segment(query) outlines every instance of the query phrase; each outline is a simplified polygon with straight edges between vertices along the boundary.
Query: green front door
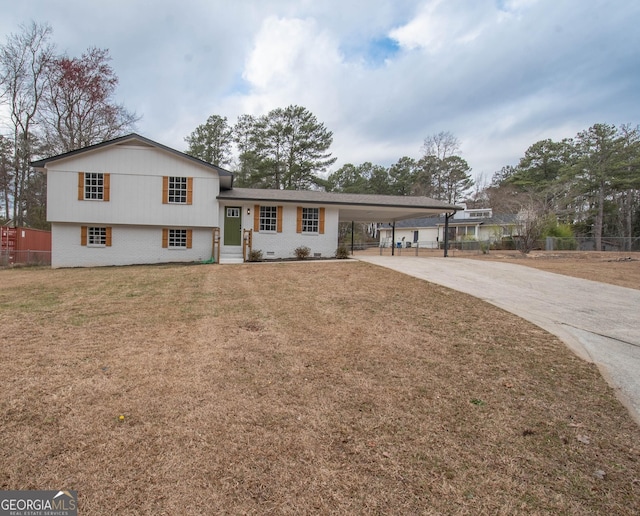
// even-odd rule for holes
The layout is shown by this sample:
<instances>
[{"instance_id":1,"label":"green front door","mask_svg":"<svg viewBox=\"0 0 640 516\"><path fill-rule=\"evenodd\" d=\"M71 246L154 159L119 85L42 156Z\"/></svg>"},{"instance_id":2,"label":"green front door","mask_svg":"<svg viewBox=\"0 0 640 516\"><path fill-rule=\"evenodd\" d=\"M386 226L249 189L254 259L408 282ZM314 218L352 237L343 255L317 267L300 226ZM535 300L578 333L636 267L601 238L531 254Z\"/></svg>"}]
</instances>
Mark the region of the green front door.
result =
<instances>
[{"instance_id":1,"label":"green front door","mask_svg":"<svg viewBox=\"0 0 640 516\"><path fill-rule=\"evenodd\" d=\"M225 210L224 235L224 246L237 246L241 245L241 207L226 207Z\"/></svg>"}]
</instances>

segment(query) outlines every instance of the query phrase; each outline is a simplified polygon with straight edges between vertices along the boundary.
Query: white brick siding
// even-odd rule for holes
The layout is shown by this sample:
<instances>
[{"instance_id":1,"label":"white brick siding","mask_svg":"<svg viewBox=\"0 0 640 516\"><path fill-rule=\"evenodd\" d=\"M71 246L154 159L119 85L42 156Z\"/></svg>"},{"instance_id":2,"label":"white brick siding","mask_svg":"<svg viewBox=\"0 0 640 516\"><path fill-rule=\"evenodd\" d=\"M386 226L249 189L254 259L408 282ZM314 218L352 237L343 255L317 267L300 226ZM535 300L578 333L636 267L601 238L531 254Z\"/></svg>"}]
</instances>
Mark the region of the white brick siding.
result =
<instances>
[{"instance_id":1,"label":"white brick siding","mask_svg":"<svg viewBox=\"0 0 640 516\"><path fill-rule=\"evenodd\" d=\"M323 257L334 257L338 244L338 220L339 216L338 209L329 207L325 208L325 227L324 234L308 234L296 232L297 205L284 205L280 203L283 207L283 225L281 233L273 232L259 232L253 231L253 249L262 251L264 259L283 259L295 257L294 251L297 247L304 246L309 247L311 251L310 256L317 254ZM224 241L224 211L227 206L240 206L242 210L242 229L253 229L254 217L254 204L229 203L220 207L221 241ZM263 203L263 205L277 205L273 203Z\"/></svg>"},{"instance_id":2,"label":"white brick siding","mask_svg":"<svg viewBox=\"0 0 640 516\"><path fill-rule=\"evenodd\" d=\"M162 247L162 226L130 226L112 225L112 245L108 247L90 247L81 245L81 224L52 223L52 267L83 267L117 265L146 264L172 262L198 262L210 259L212 251L212 228L183 228L192 230L192 249L166 249Z\"/></svg>"}]
</instances>

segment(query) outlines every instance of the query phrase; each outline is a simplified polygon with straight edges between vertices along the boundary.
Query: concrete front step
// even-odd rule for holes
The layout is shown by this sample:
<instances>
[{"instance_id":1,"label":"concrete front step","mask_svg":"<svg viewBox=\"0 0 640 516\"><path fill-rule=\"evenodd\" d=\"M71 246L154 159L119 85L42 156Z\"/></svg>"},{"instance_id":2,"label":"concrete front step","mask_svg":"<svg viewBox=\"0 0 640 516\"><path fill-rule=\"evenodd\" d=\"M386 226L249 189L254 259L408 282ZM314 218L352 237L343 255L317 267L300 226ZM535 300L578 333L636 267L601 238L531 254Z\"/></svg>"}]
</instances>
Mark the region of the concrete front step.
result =
<instances>
[{"instance_id":1,"label":"concrete front step","mask_svg":"<svg viewBox=\"0 0 640 516\"><path fill-rule=\"evenodd\" d=\"M229 264L244 263L242 256L232 255L221 255L220 258L220 264Z\"/></svg>"},{"instance_id":2,"label":"concrete front step","mask_svg":"<svg viewBox=\"0 0 640 516\"><path fill-rule=\"evenodd\" d=\"M240 248L231 248L233 249L226 248L222 248L220 255L220 264L242 263L244 262L243 258L242 249Z\"/></svg>"}]
</instances>

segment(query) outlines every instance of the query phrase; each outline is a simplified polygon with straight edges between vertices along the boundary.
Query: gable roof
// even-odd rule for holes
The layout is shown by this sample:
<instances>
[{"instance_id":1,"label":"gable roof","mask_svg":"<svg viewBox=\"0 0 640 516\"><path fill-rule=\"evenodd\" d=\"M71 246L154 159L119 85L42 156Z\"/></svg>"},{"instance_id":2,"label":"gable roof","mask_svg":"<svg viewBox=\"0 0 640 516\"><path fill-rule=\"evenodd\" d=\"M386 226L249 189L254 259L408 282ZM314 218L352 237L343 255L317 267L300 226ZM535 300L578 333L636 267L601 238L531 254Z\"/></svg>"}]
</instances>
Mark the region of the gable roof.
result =
<instances>
[{"instance_id":1,"label":"gable roof","mask_svg":"<svg viewBox=\"0 0 640 516\"><path fill-rule=\"evenodd\" d=\"M31 166L37 169L44 169L48 164L82 154L91 152L111 146L127 144L136 144L144 146L153 147L169 153L182 159L188 160L200 165L214 170L219 174L221 189L231 189L233 184L233 174L227 170L171 148L144 137L135 133L133 133L62 154L31 162Z\"/></svg>"},{"instance_id":2,"label":"gable roof","mask_svg":"<svg viewBox=\"0 0 640 516\"><path fill-rule=\"evenodd\" d=\"M452 213L463 209L457 206L422 196L399 196L356 194L334 193L330 192L264 189L233 188L235 189L220 192L218 199L228 201L247 201L259 203L292 203L312 205L335 206L339 208L341 221L378 222L389 220L393 221L407 219L422 215L433 214Z\"/></svg>"}]
</instances>

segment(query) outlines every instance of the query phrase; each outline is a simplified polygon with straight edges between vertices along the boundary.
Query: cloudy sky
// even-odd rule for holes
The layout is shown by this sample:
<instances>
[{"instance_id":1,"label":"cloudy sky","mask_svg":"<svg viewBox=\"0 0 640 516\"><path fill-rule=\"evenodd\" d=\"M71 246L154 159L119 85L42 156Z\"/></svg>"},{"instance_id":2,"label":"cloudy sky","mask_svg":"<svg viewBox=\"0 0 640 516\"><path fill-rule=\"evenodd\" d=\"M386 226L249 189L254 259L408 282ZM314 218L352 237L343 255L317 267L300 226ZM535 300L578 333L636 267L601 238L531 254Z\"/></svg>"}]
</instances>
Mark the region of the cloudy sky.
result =
<instances>
[{"instance_id":1,"label":"cloudy sky","mask_svg":"<svg viewBox=\"0 0 640 516\"><path fill-rule=\"evenodd\" d=\"M0 0L0 41L32 21L50 24L58 51L79 57L89 46L109 49L113 67L120 80L116 99L142 117L136 132L170 147L185 151L184 138L212 114L226 116L232 125L241 114L262 115L272 109L294 104L306 107L334 134L333 155L338 158L333 170L346 163L370 162L387 166L404 156L418 158L425 137L445 130L453 133L461 142L461 153L477 176L482 173L485 181L504 165L515 165L528 146L541 139L570 137L598 122L640 125L640 3L636 0L129 0L30 0L23 2Z\"/></svg>"}]
</instances>

